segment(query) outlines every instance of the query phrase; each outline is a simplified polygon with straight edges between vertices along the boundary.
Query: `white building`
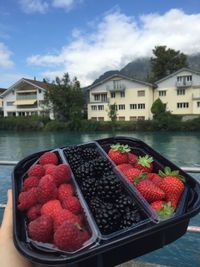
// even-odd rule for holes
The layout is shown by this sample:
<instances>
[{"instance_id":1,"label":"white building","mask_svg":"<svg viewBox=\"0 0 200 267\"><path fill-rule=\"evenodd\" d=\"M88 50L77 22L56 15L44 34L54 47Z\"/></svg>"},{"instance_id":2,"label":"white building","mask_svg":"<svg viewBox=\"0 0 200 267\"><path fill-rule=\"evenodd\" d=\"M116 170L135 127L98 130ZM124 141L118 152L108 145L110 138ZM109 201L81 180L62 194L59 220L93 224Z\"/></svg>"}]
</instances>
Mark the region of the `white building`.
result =
<instances>
[{"instance_id":1,"label":"white building","mask_svg":"<svg viewBox=\"0 0 200 267\"><path fill-rule=\"evenodd\" d=\"M117 113L117 119L121 121L136 120L146 120L152 118L152 114L150 110L153 102L153 85L145 82L130 78L126 76L119 74L115 74L89 87L89 92L88 115L88 119L90 119L102 121L106 121L110 120L108 113L109 109L109 105L116 105Z\"/></svg>"},{"instance_id":2,"label":"white building","mask_svg":"<svg viewBox=\"0 0 200 267\"><path fill-rule=\"evenodd\" d=\"M48 84L40 81L22 78L17 82L10 87L4 92L0 96L3 102L3 107L4 117L11 116L23 116L42 115L46 115L51 117L49 118L53 118L53 114L49 111L49 107L46 104L45 97L45 93L48 88Z\"/></svg>"},{"instance_id":3,"label":"white building","mask_svg":"<svg viewBox=\"0 0 200 267\"><path fill-rule=\"evenodd\" d=\"M169 111L173 114L188 115L200 115L200 72L195 71L188 68L183 68L166 77L156 82L157 87L154 91L154 99L157 99L159 97L166 106L167 111Z\"/></svg>"}]
</instances>

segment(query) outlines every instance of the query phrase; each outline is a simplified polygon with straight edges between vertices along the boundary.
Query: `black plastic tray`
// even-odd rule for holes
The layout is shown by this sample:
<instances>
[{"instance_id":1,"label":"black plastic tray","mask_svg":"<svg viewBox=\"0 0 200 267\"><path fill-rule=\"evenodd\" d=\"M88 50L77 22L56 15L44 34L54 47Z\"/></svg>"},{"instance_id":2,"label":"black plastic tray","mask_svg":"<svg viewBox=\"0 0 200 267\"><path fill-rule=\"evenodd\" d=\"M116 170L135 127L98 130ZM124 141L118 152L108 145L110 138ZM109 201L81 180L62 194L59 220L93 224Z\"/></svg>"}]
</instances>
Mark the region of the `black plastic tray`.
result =
<instances>
[{"instance_id":1,"label":"black plastic tray","mask_svg":"<svg viewBox=\"0 0 200 267\"><path fill-rule=\"evenodd\" d=\"M116 137L97 140L96 141L106 152L110 144L119 142L123 144L128 144L133 148L138 149L153 156L156 161L162 166L168 166L181 172L179 173L186 178L187 188L184 199L183 204L173 217L164 221L158 223L152 222L139 229L136 231L129 231L120 236L115 237L107 240L97 242L92 246L71 255L56 251L43 251L26 242L26 230L25 219L22 213L17 210L17 201L20 191L23 177L31 165L35 163L40 156L46 151L39 152L31 155L20 161L15 167L12 175L13 197L13 222L14 242L19 252L32 262L39 263L50 266L81 266L79 267L88 266L98 266L111 267L160 248L174 241L183 235L186 231L190 218L199 213L200 209L200 186L197 181L174 164L140 140L126 137Z\"/></svg>"}]
</instances>

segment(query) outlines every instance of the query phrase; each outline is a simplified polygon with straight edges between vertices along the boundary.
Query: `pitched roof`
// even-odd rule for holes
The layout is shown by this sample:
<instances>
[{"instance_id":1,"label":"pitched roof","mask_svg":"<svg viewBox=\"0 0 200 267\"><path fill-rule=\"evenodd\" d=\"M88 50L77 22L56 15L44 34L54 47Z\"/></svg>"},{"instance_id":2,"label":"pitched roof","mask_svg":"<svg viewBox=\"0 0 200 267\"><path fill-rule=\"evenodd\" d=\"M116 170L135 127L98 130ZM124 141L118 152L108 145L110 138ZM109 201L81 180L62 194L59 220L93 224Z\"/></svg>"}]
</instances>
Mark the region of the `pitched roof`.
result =
<instances>
[{"instance_id":1,"label":"pitched roof","mask_svg":"<svg viewBox=\"0 0 200 267\"><path fill-rule=\"evenodd\" d=\"M90 86L88 86L88 89L91 89L101 84L102 84L107 81L113 78L118 77L119 77L130 80L130 81L142 84L148 86L154 86L153 84L146 82L142 81L129 77L125 75L119 74L114 74L110 76L97 83L93 84Z\"/></svg>"},{"instance_id":2,"label":"pitched roof","mask_svg":"<svg viewBox=\"0 0 200 267\"><path fill-rule=\"evenodd\" d=\"M0 88L0 94L1 94L7 90L8 89L2 88Z\"/></svg>"},{"instance_id":3,"label":"pitched roof","mask_svg":"<svg viewBox=\"0 0 200 267\"><path fill-rule=\"evenodd\" d=\"M31 83L44 89L48 89L48 83L40 81L30 79L24 78L22 79Z\"/></svg>"},{"instance_id":4,"label":"pitched roof","mask_svg":"<svg viewBox=\"0 0 200 267\"><path fill-rule=\"evenodd\" d=\"M177 74L183 71L188 71L194 73L198 75L200 75L200 71L195 70L188 68L182 68L172 73L167 76L166 76L163 78L155 82L155 84L159 83L167 79L172 77Z\"/></svg>"},{"instance_id":5,"label":"pitched roof","mask_svg":"<svg viewBox=\"0 0 200 267\"><path fill-rule=\"evenodd\" d=\"M14 88L18 85L23 82L25 82L32 85L44 90L47 90L48 89L50 84L48 83L47 83L40 81L30 79L22 78L21 79L11 86L5 91L0 95L3 97L9 93Z\"/></svg>"}]
</instances>

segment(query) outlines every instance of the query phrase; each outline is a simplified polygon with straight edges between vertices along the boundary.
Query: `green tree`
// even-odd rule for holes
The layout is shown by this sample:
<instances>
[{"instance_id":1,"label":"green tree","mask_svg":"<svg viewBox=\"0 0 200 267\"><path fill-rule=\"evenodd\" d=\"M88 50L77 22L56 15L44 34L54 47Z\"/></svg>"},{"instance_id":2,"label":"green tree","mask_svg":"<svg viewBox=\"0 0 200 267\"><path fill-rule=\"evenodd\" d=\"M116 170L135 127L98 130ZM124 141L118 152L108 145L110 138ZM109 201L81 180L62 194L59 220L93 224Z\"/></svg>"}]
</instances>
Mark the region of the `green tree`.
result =
<instances>
[{"instance_id":1,"label":"green tree","mask_svg":"<svg viewBox=\"0 0 200 267\"><path fill-rule=\"evenodd\" d=\"M108 106L108 117L110 118L111 122L114 122L112 123L116 122L117 118L117 107L116 103L113 104Z\"/></svg>"},{"instance_id":2,"label":"green tree","mask_svg":"<svg viewBox=\"0 0 200 267\"><path fill-rule=\"evenodd\" d=\"M160 98L159 98L155 100L152 105L151 110L152 113L154 118L156 118L162 114L164 114L166 111L165 106L161 100Z\"/></svg>"},{"instance_id":3,"label":"green tree","mask_svg":"<svg viewBox=\"0 0 200 267\"><path fill-rule=\"evenodd\" d=\"M188 65L187 60L187 56L179 51L175 51L174 49L168 48L168 50L166 46L156 46L153 50L153 54L154 56L150 58L152 76L149 80L149 81L154 82L180 69L180 68L187 67Z\"/></svg>"},{"instance_id":4,"label":"green tree","mask_svg":"<svg viewBox=\"0 0 200 267\"><path fill-rule=\"evenodd\" d=\"M84 100L82 91L80 87L80 84L76 77L72 80L70 80L69 74L65 73L61 79L58 76L49 87L46 94L46 98L49 104L52 108L56 119L64 121L75 121L73 120L79 121L82 117L83 112Z\"/></svg>"}]
</instances>

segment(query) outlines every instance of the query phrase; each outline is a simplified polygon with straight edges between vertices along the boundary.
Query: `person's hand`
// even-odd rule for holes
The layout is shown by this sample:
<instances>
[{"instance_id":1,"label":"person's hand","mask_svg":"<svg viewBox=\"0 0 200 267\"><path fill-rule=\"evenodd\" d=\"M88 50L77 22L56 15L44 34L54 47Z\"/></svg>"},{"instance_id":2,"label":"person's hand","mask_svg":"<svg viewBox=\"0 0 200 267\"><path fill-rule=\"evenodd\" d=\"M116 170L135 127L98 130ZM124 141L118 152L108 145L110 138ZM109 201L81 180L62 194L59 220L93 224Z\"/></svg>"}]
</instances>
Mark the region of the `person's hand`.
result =
<instances>
[{"instance_id":1,"label":"person's hand","mask_svg":"<svg viewBox=\"0 0 200 267\"><path fill-rule=\"evenodd\" d=\"M13 243L12 226L12 194L11 190L8 190L8 198L7 205L5 209L2 224L0 230L0 266L3 267L32 267L33 265L20 255L18 251L16 249Z\"/></svg>"}]
</instances>

